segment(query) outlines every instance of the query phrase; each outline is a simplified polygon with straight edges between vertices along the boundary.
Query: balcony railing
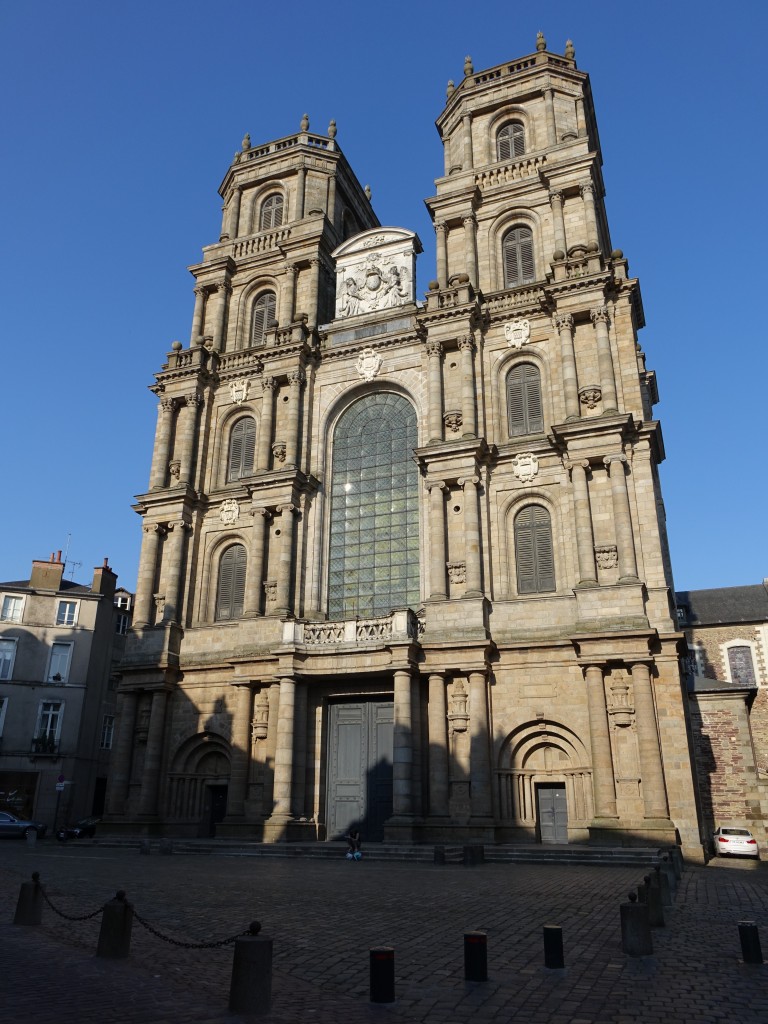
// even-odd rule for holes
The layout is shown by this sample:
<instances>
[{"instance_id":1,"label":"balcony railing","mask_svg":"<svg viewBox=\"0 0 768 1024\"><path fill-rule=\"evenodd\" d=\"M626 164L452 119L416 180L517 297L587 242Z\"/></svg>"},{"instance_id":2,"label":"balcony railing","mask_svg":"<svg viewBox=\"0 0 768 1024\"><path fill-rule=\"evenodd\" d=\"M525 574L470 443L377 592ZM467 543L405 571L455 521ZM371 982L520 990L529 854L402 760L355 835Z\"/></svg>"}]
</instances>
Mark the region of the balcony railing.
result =
<instances>
[{"instance_id":1,"label":"balcony railing","mask_svg":"<svg viewBox=\"0 0 768 1024\"><path fill-rule=\"evenodd\" d=\"M43 735L42 736L34 737L31 742L31 754L37 757L57 757L59 752L59 744L55 737Z\"/></svg>"},{"instance_id":2,"label":"balcony railing","mask_svg":"<svg viewBox=\"0 0 768 1024\"><path fill-rule=\"evenodd\" d=\"M410 608L392 612L389 616L373 618L358 618L346 620L311 622L285 621L283 629L283 642L296 644L314 648L340 645L351 646L394 641L400 641L417 638L419 633L417 616Z\"/></svg>"}]
</instances>

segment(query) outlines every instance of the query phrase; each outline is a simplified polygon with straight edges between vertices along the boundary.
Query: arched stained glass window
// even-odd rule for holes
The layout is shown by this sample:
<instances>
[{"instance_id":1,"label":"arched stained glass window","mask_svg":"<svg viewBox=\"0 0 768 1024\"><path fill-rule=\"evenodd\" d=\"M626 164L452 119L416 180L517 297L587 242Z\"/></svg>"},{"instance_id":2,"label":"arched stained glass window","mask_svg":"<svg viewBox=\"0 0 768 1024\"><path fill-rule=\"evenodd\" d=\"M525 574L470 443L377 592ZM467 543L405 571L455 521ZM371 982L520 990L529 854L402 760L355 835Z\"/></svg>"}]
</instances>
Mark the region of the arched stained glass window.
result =
<instances>
[{"instance_id":1,"label":"arched stained glass window","mask_svg":"<svg viewBox=\"0 0 768 1024\"><path fill-rule=\"evenodd\" d=\"M356 401L340 418L333 437L329 559L328 608L331 619L387 615L393 608L417 605L420 595L419 525L418 520L418 470L411 455L418 442L415 410L405 398L390 392L379 392Z\"/></svg>"},{"instance_id":2,"label":"arched stained glass window","mask_svg":"<svg viewBox=\"0 0 768 1024\"><path fill-rule=\"evenodd\" d=\"M238 480L253 473L256 427L254 419L250 417L243 417L237 421L232 429L230 436L227 476L227 482Z\"/></svg>"},{"instance_id":3,"label":"arched stained glass window","mask_svg":"<svg viewBox=\"0 0 768 1024\"><path fill-rule=\"evenodd\" d=\"M226 549L220 560L219 567L215 619L220 620L232 619L242 617L245 589L246 564L247 560L245 547L239 544L235 544Z\"/></svg>"},{"instance_id":4,"label":"arched stained glass window","mask_svg":"<svg viewBox=\"0 0 768 1024\"><path fill-rule=\"evenodd\" d=\"M529 505L522 509L515 518L514 527L518 593L523 594L550 592L555 590L554 558L550 517L547 509L539 505Z\"/></svg>"},{"instance_id":5,"label":"arched stained glass window","mask_svg":"<svg viewBox=\"0 0 768 1024\"><path fill-rule=\"evenodd\" d=\"M259 226L259 231L268 230L281 225L283 221L283 211L284 203L283 196L277 192L267 197L262 204L260 213Z\"/></svg>"}]
</instances>

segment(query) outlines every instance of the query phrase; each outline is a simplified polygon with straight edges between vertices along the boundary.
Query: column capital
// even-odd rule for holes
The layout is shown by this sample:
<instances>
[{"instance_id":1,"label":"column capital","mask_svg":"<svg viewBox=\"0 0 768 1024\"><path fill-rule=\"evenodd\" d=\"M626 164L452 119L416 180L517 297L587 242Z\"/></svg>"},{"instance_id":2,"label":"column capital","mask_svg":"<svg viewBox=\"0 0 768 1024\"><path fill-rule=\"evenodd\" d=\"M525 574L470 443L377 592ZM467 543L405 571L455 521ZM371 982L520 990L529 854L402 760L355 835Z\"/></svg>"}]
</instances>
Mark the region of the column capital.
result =
<instances>
[{"instance_id":1,"label":"column capital","mask_svg":"<svg viewBox=\"0 0 768 1024\"><path fill-rule=\"evenodd\" d=\"M287 276L293 275L294 277L298 272L298 267L294 264L285 264L282 269L284 274Z\"/></svg>"},{"instance_id":2,"label":"column capital","mask_svg":"<svg viewBox=\"0 0 768 1024\"><path fill-rule=\"evenodd\" d=\"M558 331L561 331L565 329L572 331L574 326L574 316L570 313L556 313L553 317L553 324Z\"/></svg>"},{"instance_id":3,"label":"column capital","mask_svg":"<svg viewBox=\"0 0 768 1024\"><path fill-rule=\"evenodd\" d=\"M176 404L175 399L170 397L161 397L159 405L163 412L166 413L172 412Z\"/></svg>"},{"instance_id":4,"label":"column capital","mask_svg":"<svg viewBox=\"0 0 768 1024\"><path fill-rule=\"evenodd\" d=\"M289 383L291 387L303 387L306 383L306 374L303 368L299 368L289 374Z\"/></svg>"},{"instance_id":5,"label":"column capital","mask_svg":"<svg viewBox=\"0 0 768 1024\"><path fill-rule=\"evenodd\" d=\"M203 404L203 397L198 389L181 397L181 401L188 407L197 407Z\"/></svg>"},{"instance_id":6,"label":"column capital","mask_svg":"<svg viewBox=\"0 0 768 1024\"><path fill-rule=\"evenodd\" d=\"M277 381L275 377L270 376L264 376L261 381L261 385L264 392L268 390L273 391L277 388Z\"/></svg>"},{"instance_id":7,"label":"column capital","mask_svg":"<svg viewBox=\"0 0 768 1024\"><path fill-rule=\"evenodd\" d=\"M628 464L627 456L622 453L615 454L604 457L603 462L610 469L611 463L621 463Z\"/></svg>"},{"instance_id":8,"label":"column capital","mask_svg":"<svg viewBox=\"0 0 768 1024\"><path fill-rule=\"evenodd\" d=\"M606 324L610 322L609 311L608 307L605 305L599 305L590 310L590 318L594 324L601 322Z\"/></svg>"},{"instance_id":9,"label":"column capital","mask_svg":"<svg viewBox=\"0 0 768 1024\"><path fill-rule=\"evenodd\" d=\"M567 457L563 457L563 465L565 470L572 473L574 468L580 468L587 472L591 463L586 459L579 460L579 459L572 460Z\"/></svg>"},{"instance_id":10,"label":"column capital","mask_svg":"<svg viewBox=\"0 0 768 1024\"><path fill-rule=\"evenodd\" d=\"M208 290L208 287L203 285L197 285L193 290L194 294L199 297L204 296Z\"/></svg>"},{"instance_id":11,"label":"column capital","mask_svg":"<svg viewBox=\"0 0 768 1024\"><path fill-rule=\"evenodd\" d=\"M300 510L298 506L294 504L285 504L276 506L276 511L282 513L292 513L297 516Z\"/></svg>"},{"instance_id":12,"label":"column capital","mask_svg":"<svg viewBox=\"0 0 768 1024\"><path fill-rule=\"evenodd\" d=\"M192 524L181 518L168 521L166 528L169 533L177 529L180 535L187 531L192 531Z\"/></svg>"},{"instance_id":13,"label":"column capital","mask_svg":"<svg viewBox=\"0 0 768 1024\"><path fill-rule=\"evenodd\" d=\"M475 226L477 222L474 213L470 213L472 214L467 215L462 218L462 221L465 227L470 226Z\"/></svg>"},{"instance_id":14,"label":"column capital","mask_svg":"<svg viewBox=\"0 0 768 1024\"><path fill-rule=\"evenodd\" d=\"M443 222L437 222L435 225L435 232L444 234L447 230L447 225Z\"/></svg>"},{"instance_id":15,"label":"column capital","mask_svg":"<svg viewBox=\"0 0 768 1024\"><path fill-rule=\"evenodd\" d=\"M257 507L254 507L248 510L247 514L251 516L255 519L259 516L262 516L265 521L272 518L273 513L268 508L261 506Z\"/></svg>"},{"instance_id":16,"label":"column capital","mask_svg":"<svg viewBox=\"0 0 768 1024\"><path fill-rule=\"evenodd\" d=\"M470 352L474 350L474 340L471 334L462 335L458 340L458 346L460 350L469 350Z\"/></svg>"},{"instance_id":17,"label":"column capital","mask_svg":"<svg viewBox=\"0 0 768 1024\"><path fill-rule=\"evenodd\" d=\"M231 292L232 290L231 285L229 281L224 280L224 281L215 282L212 287L218 292Z\"/></svg>"},{"instance_id":18,"label":"column capital","mask_svg":"<svg viewBox=\"0 0 768 1024\"><path fill-rule=\"evenodd\" d=\"M580 183L579 188L582 198L584 198L588 195L593 197L597 190L593 182L589 181L587 182Z\"/></svg>"},{"instance_id":19,"label":"column capital","mask_svg":"<svg viewBox=\"0 0 768 1024\"><path fill-rule=\"evenodd\" d=\"M441 491L448 492L448 486L444 480L430 480L428 479L425 483L427 490L431 492L432 490L436 488Z\"/></svg>"},{"instance_id":20,"label":"column capital","mask_svg":"<svg viewBox=\"0 0 768 1024\"><path fill-rule=\"evenodd\" d=\"M158 523L151 523L149 524L144 524L142 528L144 533L148 535L153 534L160 536L164 535L167 531L165 525Z\"/></svg>"},{"instance_id":21,"label":"column capital","mask_svg":"<svg viewBox=\"0 0 768 1024\"><path fill-rule=\"evenodd\" d=\"M548 194L551 203L562 203L564 197L564 193L562 189L553 188L555 189L550 189Z\"/></svg>"},{"instance_id":22,"label":"column capital","mask_svg":"<svg viewBox=\"0 0 768 1024\"><path fill-rule=\"evenodd\" d=\"M438 340L431 339L426 341L426 348L427 354L431 357L439 357L442 355L443 349L442 343Z\"/></svg>"},{"instance_id":23,"label":"column capital","mask_svg":"<svg viewBox=\"0 0 768 1024\"><path fill-rule=\"evenodd\" d=\"M480 477L476 475L464 477L458 479L457 481L460 486L465 489L471 485L476 485L480 483Z\"/></svg>"}]
</instances>

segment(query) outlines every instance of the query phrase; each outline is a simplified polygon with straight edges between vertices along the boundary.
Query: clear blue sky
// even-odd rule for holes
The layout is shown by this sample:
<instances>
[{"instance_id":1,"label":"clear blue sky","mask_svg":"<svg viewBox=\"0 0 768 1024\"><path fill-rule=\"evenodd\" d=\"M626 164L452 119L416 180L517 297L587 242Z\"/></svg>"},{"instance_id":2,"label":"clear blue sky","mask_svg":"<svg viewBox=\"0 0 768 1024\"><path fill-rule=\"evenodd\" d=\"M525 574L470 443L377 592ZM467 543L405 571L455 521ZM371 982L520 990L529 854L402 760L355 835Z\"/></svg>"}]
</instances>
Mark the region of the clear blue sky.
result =
<instances>
[{"instance_id":1,"label":"clear blue sky","mask_svg":"<svg viewBox=\"0 0 768 1024\"><path fill-rule=\"evenodd\" d=\"M337 119L338 141L363 183L370 183L380 221L417 230L426 248L419 265L420 294L434 274L434 237L423 203L442 171L442 148L433 123L443 107L446 81L461 78L466 53L478 70L533 51L538 28L556 53L572 37L579 67L590 73L600 131L612 239L641 281L647 324L640 337L650 366L658 375L667 458L662 474L677 589L756 583L768 574L765 513L768 473L763 428L766 404L766 334L761 282L766 255L766 101L764 71L768 21L764 2L727 4L688 0L611 5L593 0L521 4L494 2L331 4L135 0L128 4L78 0L5 3L0 7L0 82L5 107L0 144L0 187L3 414L0 580L28 578L31 561L69 544L69 576L84 582L106 555L125 586L135 587L141 523L129 505L147 485L157 403L147 389L175 338L189 344L193 281L186 269L220 233L220 203L216 190L246 130L255 144L295 132L305 110L319 133Z\"/></svg>"}]
</instances>

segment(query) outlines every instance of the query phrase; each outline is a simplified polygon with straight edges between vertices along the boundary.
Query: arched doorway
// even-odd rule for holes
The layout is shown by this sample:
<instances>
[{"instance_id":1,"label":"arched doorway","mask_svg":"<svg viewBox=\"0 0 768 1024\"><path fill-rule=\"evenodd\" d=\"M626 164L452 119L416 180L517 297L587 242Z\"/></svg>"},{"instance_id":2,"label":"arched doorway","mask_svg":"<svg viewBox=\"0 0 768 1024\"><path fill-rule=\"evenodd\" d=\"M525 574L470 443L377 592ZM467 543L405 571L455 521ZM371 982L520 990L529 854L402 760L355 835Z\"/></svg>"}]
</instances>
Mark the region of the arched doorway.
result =
<instances>
[{"instance_id":1,"label":"arched doorway","mask_svg":"<svg viewBox=\"0 0 768 1024\"><path fill-rule=\"evenodd\" d=\"M231 758L229 743L220 736L210 733L203 733L189 739L182 744L173 759L168 788L168 822L176 832L187 835L204 836L215 836L216 824L225 817Z\"/></svg>"}]
</instances>

